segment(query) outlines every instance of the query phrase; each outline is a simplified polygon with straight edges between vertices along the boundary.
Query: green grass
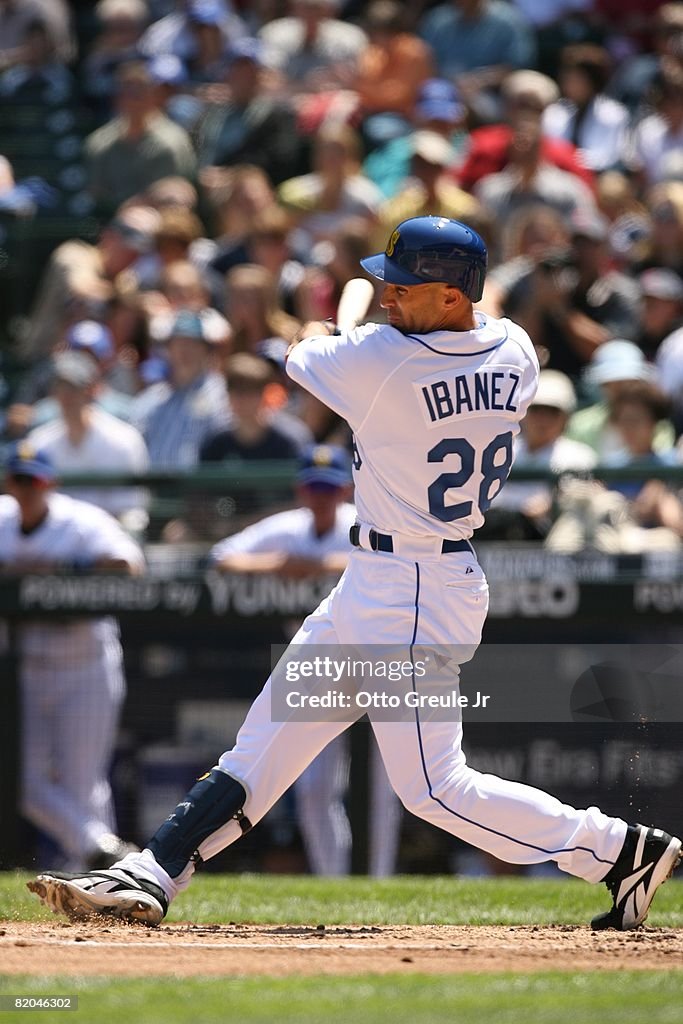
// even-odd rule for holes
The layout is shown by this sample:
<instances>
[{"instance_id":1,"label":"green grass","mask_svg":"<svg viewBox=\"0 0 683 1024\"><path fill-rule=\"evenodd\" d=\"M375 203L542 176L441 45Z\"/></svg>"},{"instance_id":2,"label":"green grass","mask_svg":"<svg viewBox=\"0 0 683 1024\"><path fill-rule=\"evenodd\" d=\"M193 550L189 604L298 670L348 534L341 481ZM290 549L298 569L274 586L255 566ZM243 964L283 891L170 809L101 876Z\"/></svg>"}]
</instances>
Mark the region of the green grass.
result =
<instances>
[{"instance_id":1,"label":"green grass","mask_svg":"<svg viewBox=\"0 0 683 1024\"><path fill-rule=\"evenodd\" d=\"M577 880L530 880L519 878L468 879L448 877L403 876L379 881L365 878L328 879L305 876L200 874L173 904L167 920L203 923L342 924L586 924L595 913L608 908L611 900L605 886L593 886ZM54 919L24 887L28 874L0 873L0 920L50 920ZM647 924L665 927L683 927L683 886L674 880L659 891Z\"/></svg>"},{"instance_id":2,"label":"green grass","mask_svg":"<svg viewBox=\"0 0 683 1024\"><path fill-rule=\"evenodd\" d=\"M78 994L80 1008L75 1015L45 1011L29 1017L44 1024L95 1024L179 1024L186 1021L236 1024L376 1024L389 1020L393 1024L521 1024L681 1024L683 1000L683 974L660 971L622 973L514 975L510 974L442 976L410 975L335 977L300 979L247 978L227 979L129 979L119 983L103 978L0 978L0 994ZM1 1023L26 1021L26 1013L0 1013Z\"/></svg>"},{"instance_id":3,"label":"green grass","mask_svg":"<svg viewBox=\"0 0 683 1024\"><path fill-rule=\"evenodd\" d=\"M363 976L361 955L356 977L248 977L183 979L44 976L40 978L0 976L0 994L79 995L78 1015L41 1011L37 1019L42 1024L180 1024L185 1022L243 1024L431 1024L595 1024L679 1024L683 1019L683 971L464 974L452 976L401 975ZM609 905L607 890L574 880L474 879L408 876L385 880L207 874L196 877L190 889L173 904L168 920L208 923L339 924L449 923L454 924L586 924L593 914ZM26 874L0 874L0 920L55 920L25 888ZM683 927L683 886L673 881L661 890L647 923L657 926ZM26 1020L26 1013L0 1012L0 1024Z\"/></svg>"}]
</instances>

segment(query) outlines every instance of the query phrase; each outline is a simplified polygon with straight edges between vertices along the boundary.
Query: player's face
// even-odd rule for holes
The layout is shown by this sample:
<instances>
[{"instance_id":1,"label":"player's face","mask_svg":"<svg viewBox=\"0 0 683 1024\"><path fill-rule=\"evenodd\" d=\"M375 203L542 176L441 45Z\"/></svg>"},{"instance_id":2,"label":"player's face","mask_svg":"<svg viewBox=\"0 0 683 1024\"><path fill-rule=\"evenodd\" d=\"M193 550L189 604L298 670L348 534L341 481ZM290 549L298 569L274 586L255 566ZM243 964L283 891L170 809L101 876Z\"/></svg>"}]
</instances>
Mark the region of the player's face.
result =
<instances>
[{"instance_id":1,"label":"player's face","mask_svg":"<svg viewBox=\"0 0 683 1024\"><path fill-rule=\"evenodd\" d=\"M4 482L4 491L16 500L22 510L29 512L44 506L46 502L46 495L50 485L45 482L24 474L6 474Z\"/></svg>"},{"instance_id":2,"label":"player's face","mask_svg":"<svg viewBox=\"0 0 683 1024\"><path fill-rule=\"evenodd\" d=\"M300 505L310 510L313 516L317 529L327 531L335 522L337 506L348 496L348 488L339 487L324 483L317 482L306 485L298 485L297 490L297 498Z\"/></svg>"},{"instance_id":3,"label":"player's face","mask_svg":"<svg viewBox=\"0 0 683 1024\"><path fill-rule=\"evenodd\" d=\"M438 283L428 283L409 286L386 284L381 295L380 304L386 311L389 324L405 334L416 333L427 333L435 330L452 328L451 320L453 304L447 300L457 290Z\"/></svg>"}]
</instances>

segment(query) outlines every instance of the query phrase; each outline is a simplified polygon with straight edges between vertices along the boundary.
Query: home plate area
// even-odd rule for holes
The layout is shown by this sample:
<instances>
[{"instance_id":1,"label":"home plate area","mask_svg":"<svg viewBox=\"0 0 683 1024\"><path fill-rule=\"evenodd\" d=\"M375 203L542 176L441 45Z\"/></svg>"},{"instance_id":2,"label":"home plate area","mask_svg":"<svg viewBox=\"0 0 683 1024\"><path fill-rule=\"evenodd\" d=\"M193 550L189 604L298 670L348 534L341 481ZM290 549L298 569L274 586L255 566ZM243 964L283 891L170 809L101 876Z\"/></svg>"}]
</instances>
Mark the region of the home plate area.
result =
<instances>
[{"instance_id":1,"label":"home plate area","mask_svg":"<svg viewBox=\"0 0 683 1024\"><path fill-rule=\"evenodd\" d=\"M592 932L587 926L351 926L213 925L171 924L155 929L115 922L95 920L76 924L60 921L45 923L4 922L0 927L0 960L5 974L46 975L52 966L62 974L111 975L236 976L257 975L380 974L394 972L446 974L469 972L654 969L683 968L683 932L675 929L645 927L635 932Z\"/></svg>"}]
</instances>

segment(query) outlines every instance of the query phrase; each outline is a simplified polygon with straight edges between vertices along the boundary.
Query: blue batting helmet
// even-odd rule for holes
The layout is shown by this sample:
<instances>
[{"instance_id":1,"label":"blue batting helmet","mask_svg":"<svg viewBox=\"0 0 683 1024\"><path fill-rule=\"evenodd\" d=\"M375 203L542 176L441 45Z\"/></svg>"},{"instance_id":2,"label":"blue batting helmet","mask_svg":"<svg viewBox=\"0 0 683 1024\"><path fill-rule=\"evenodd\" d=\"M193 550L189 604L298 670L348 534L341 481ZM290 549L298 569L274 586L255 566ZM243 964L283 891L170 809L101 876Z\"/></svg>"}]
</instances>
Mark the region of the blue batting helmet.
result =
<instances>
[{"instance_id":1,"label":"blue batting helmet","mask_svg":"<svg viewBox=\"0 0 683 1024\"><path fill-rule=\"evenodd\" d=\"M359 262L364 269L374 277L389 284L414 285L436 282L455 286L473 302L481 300L487 267L487 248L479 234L467 225L455 220L434 216L423 216L405 220L394 229L384 252L367 257Z\"/></svg>"}]
</instances>

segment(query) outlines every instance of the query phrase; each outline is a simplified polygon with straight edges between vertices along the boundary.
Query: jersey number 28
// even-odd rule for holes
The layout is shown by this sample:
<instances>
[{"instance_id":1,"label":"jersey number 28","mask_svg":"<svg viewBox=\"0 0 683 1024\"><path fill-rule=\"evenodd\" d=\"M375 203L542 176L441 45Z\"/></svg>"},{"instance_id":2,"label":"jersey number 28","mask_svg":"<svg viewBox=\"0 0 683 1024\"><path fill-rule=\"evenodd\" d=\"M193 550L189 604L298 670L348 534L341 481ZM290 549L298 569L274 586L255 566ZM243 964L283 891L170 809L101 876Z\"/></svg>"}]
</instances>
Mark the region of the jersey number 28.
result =
<instances>
[{"instance_id":1,"label":"jersey number 28","mask_svg":"<svg viewBox=\"0 0 683 1024\"><path fill-rule=\"evenodd\" d=\"M429 512L442 522L449 522L470 516L474 502L468 501L446 505L445 498L448 489L464 487L475 471L476 451L466 438L445 438L428 452L427 459L429 463L442 463L448 455L457 455L460 459L460 469L456 472L441 473L428 488ZM481 513L485 515L493 499L497 495L507 479L512 463L512 432L506 432L495 437L481 453L480 470L482 475L477 504ZM495 460L499 452L503 452L503 461L497 464ZM498 482L498 488L491 494L493 486Z\"/></svg>"}]
</instances>

